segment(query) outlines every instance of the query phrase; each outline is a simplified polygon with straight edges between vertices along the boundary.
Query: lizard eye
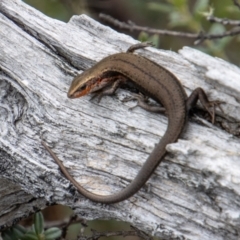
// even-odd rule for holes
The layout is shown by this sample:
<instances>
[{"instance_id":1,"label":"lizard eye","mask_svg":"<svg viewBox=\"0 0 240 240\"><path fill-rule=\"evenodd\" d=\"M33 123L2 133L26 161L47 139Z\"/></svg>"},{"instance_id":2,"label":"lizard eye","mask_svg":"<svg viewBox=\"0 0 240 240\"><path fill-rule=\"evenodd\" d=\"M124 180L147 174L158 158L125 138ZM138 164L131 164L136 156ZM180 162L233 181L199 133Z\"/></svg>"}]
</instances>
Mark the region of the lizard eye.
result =
<instances>
[{"instance_id":1,"label":"lizard eye","mask_svg":"<svg viewBox=\"0 0 240 240\"><path fill-rule=\"evenodd\" d=\"M85 83L84 85L78 88L77 91L78 92L85 90L87 86L86 85Z\"/></svg>"}]
</instances>

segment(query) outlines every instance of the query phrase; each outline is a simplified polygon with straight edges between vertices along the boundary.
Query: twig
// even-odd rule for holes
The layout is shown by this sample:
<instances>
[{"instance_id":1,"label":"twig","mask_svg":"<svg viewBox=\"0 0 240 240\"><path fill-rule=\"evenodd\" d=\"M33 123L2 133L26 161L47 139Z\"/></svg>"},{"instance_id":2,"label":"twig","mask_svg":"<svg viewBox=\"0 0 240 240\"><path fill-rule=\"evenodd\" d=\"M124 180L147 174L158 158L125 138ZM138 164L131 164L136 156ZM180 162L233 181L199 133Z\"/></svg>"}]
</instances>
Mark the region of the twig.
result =
<instances>
[{"instance_id":1,"label":"twig","mask_svg":"<svg viewBox=\"0 0 240 240\"><path fill-rule=\"evenodd\" d=\"M229 36L234 36L240 34L240 28L235 28L237 29L233 29L229 31L228 31L218 34L203 34L203 35L198 37L196 41L195 40L194 45L197 45L203 42L204 40L209 39L209 40L218 39Z\"/></svg>"},{"instance_id":2,"label":"twig","mask_svg":"<svg viewBox=\"0 0 240 240\"><path fill-rule=\"evenodd\" d=\"M240 21L236 20L232 20L225 18L221 19L223 18L219 18L212 16L208 16L206 19L211 22L221 23L221 24L225 25L240 26Z\"/></svg>"},{"instance_id":3,"label":"twig","mask_svg":"<svg viewBox=\"0 0 240 240\"><path fill-rule=\"evenodd\" d=\"M197 45L201 43L205 40L219 39L228 36L232 36L236 35L240 33L240 28L233 28L232 30L224 32L220 34L207 34L203 32L195 33L189 33L173 31L158 29L140 26L137 25L132 22L127 22L129 23L122 22L108 15L102 13L98 16L102 19L110 23L119 28L131 31L142 31L147 32L152 34L156 34L168 36L183 37L187 38L196 39L193 45ZM239 26L239 21L238 24Z\"/></svg>"},{"instance_id":4,"label":"twig","mask_svg":"<svg viewBox=\"0 0 240 240\"><path fill-rule=\"evenodd\" d=\"M240 10L240 2L239 4L238 0L233 0L233 2Z\"/></svg>"},{"instance_id":5,"label":"twig","mask_svg":"<svg viewBox=\"0 0 240 240\"><path fill-rule=\"evenodd\" d=\"M110 23L119 28L128 30L133 31L142 31L154 34L164 35L169 36L174 36L190 38L194 38L198 37L199 34L191 33L180 32L167 30L157 29L147 27L139 26L134 23L130 21L128 23L122 22L106 14L100 13L99 16L101 19L106 21Z\"/></svg>"}]
</instances>

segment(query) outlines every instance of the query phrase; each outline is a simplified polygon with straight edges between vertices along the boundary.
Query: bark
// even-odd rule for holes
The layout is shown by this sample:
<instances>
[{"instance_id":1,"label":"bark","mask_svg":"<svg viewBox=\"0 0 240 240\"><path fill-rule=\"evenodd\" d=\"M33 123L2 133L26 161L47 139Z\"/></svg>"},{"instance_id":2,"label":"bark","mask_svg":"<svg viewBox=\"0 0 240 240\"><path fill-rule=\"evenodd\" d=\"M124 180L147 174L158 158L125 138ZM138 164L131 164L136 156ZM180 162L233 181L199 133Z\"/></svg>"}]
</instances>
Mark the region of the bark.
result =
<instances>
[{"instance_id":1,"label":"bark","mask_svg":"<svg viewBox=\"0 0 240 240\"><path fill-rule=\"evenodd\" d=\"M133 225L153 235L168 239L240 239L240 142L239 138L240 104L240 69L235 66L220 59L212 57L186 46L177 53L149 48L136 52L165 67L178 77L188 94L197 87L203 87L210 99L223 101L222 107L224 112L217 110L217 125L212 125L199 115L190 118L185 131L177 143L169 144L167 148L169 153L142 190L129 199L116 204L108 205L94 203L80 195L62 174L53 160L40 144L40 138L44 139L64 163L76 180L89 190L96 193L109 195L125 187L135 176L154 146L164 133L167 123L167 116L149 113L139 108L129 111L129 107L136 103L130 102L124 103L120 100L131 93L120 89L114 97L104 97L100 103L89 101L90 96L72 100L67 98L66 93L73 77L106 56L119 52L123 52L136 41L130 37L116 32L104 26L84 15L72 17L67 24L48 17L18 0L1 0L0 5L0 163L0 228L14 224L20 219L48 204L58 203L72 207L77 214L87 219L113 218L129 222Z\"/></svg>"}]
</instances>

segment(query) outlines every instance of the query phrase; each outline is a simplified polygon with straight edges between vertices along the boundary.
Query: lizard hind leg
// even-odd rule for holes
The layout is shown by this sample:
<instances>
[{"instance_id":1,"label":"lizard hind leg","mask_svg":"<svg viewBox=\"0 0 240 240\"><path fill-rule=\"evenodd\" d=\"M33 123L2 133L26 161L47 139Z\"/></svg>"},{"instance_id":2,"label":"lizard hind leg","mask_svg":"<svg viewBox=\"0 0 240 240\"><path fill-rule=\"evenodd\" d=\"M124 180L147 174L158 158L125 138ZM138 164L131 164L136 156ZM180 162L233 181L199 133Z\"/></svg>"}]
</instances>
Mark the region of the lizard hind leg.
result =
<instances>
[{"instance_id":1,"label":"lizard hind leg","mask_svg":"<svg viewBox=\"0 0 240 240\"><path fill-rule=\"evenodd\" d=\"M206 111L210 114L213 125L215 121L215 110L217 106L223 113L223 111L221 107L220 104L224 103L224 102L217 100L213 101L209 101L207 96L203 89L201 88L196 88L191 94L188 98L186 104L188 112L192 107L194 107L199 99L199 101L200 101Z\"/></svg>"}]
</instances>

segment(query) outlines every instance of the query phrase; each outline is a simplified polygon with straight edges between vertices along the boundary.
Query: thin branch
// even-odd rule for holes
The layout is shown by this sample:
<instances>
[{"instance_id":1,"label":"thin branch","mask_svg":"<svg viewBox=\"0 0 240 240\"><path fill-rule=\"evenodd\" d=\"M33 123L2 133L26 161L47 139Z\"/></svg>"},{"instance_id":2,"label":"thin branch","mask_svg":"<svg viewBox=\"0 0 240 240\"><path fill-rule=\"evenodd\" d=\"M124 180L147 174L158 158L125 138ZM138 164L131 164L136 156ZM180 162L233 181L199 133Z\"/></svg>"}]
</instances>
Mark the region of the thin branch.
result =
<instances>
[{"instance_id":1,"label":"thin branch","mask_svg":"<svg viewBox=\"0 0 240 240\"><path fill-rule=\"evenodd\" d=\"M139 26L132 22L133 21L128 21L128 23L122 22L106 14L100 13L99 16L102 20L106 21L121 29L123 29L131 31L142 31L147 32L152 34L156 34L170 36L174 36L190 38L196 38L200 35L198 34L197 34L181 32L166 30L156 29L147 27Z\"/></svg>"},{"instance_id":2,"label":"thin branch","mask_svg":"<svg viewBox=\"0 0 240 240\"><path fill-rule=\"evenodd\" d=\"M225 25L240 26L240 21L236 20L232 20L225 18L224 19L215 17L213 16L208 16L206 19L211 22L221 23L221 24Z\"/></svg>"},{"instance_id":3,"label":"thin branch","mask_svg":"<svg viewBox=\"0 0 240 240\"><path fill-rule=\"evenodd\" d=\"M239 4L238 0L233 0L234 5L236 5L240 10L240 2Z\"/></svg>"},{"instance_id":4,"label":"thin branch","mask_svg":"<svg viewBox=\"0 0 240 240\"><path fill-rule=\"evenodd\" d=\"M187 38L196 39L193 45L197 45L201 43L205 40L219 39L228 36L234 36L239 34L240 33L240 29L238 28L233 28L232 30L224 32L220 34L207 34L203 32L195 33L189 33L181 32L166 30L156 29L147 27L139 26L129 21L128 23L122 22L108 15L101 13L99 16L101 19L106 21L121 29L123 29L131 31L142 31L153 34L156 34L168 36L183 37Z\"/></svg>"},{"instance_id":5,"label":"thin branch","mask_svg":"<svg viewBox=\"0 0 240 240\"><path fill-rule=\"evenodd\" d=\"M240 34L240 28L237 28L235 29L221 33L222 34L203 34L203 35L198 37L196 41L195 40L194 45L197 45L201 43L205 40L208 39L208 40L219 39L229 36L234 36Z\"/></svg>"}]
</instances>

